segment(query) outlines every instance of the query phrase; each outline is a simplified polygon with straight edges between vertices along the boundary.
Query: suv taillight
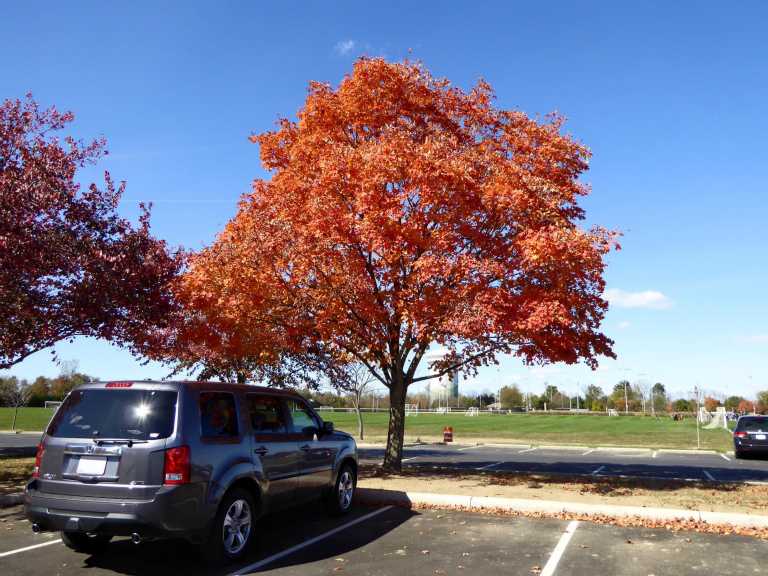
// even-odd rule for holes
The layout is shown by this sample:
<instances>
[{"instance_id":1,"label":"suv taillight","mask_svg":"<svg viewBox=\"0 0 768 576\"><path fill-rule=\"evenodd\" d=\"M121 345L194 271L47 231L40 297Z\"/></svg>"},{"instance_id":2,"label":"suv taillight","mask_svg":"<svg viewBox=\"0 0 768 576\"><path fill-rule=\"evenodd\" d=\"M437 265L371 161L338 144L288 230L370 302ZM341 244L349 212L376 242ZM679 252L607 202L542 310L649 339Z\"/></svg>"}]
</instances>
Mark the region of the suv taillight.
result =
<instances>
[{"instance_id":1,"label":"suv taillight","mask_svg":"<svg viewBox=\"0 0 768 576\"><path fill-rule=\"evenodd\" d=\"M189 483L190 479L190 451L188 446L180 446L182 447L169 448L165 450L164 473L164 484L182 484Z\"/></svg>"},{"instance_id":2,"label":"suv taillight","mask_svg":"<svg viewBox=\"0 0 768 576\"><path fill-rule=\"evenodd\" d=\"M745 431L735 431L734 434L734 436L741 437L747 437L748 435L749 434Z\"/></svg>"},{"instance_id":3,"label":"suv taillight","mask_svg":"<svg viewBox=\"0 0 768 576\"><path fill-rule=\"evenodd\" d=\"M39 444L39 447L37 453L35 464L33 470L33 477L39 477L39 470L41 462L41 459L43 451L43 444Z\"/></svg>"}]
</instances>

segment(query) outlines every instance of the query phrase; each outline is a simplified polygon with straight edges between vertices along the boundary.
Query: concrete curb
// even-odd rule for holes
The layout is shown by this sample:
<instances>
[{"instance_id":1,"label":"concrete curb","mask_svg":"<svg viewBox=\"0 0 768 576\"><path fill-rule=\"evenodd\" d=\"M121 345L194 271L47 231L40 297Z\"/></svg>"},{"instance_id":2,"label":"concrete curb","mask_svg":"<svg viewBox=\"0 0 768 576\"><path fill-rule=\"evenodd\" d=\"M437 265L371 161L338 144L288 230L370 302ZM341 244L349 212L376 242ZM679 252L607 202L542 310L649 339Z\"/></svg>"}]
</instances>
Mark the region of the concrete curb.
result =
<instances>
[{"instance_id":1,"label":"concrete curb","mask_svg":"<svg viewBox=\"0 0 768 576\"><path fill-rule=\"evenodd\" d=\"M644 454L653 452L653 450L649 448L638 448L606 447L598 447L594 449L595 451L610 452L636 453L642 453Z\"/></svg>"},{"instance_id":2,"label":"concrete curb","mask_svg":"<svg viewBox=\"0 0 768 576\"><path fill-rule=\"evenodd\" d=\"M586 446L558 445L547 445L545 446L539 446L536 448L543 450L552 450L575 451L588 451L592 449Z\"/></svg>"},{"instance_id":3,"label":"concrete curb","mask_svg":"<svg viewBox=\"0 0 768 576\"><path fill-rule=\"evenodd\" d=\"M24 493L14 494L4 495L0 496L0 507L5 507L18 505L24 503Z\"/></svg>"},{"instance_id":4,"label":"concrete curb","mask_svg":"<svg viewBox=\"0 0 768 576\"><path fill-rule=\"evenodd\" d=\"M657 520L686 520L701 521L711 524L727 524L744 527L768 528L768 516L754 516L746 514L638 507L631 507L608 505L595 505L550 501L539 501L520 499L435 494L359 488L355 497L362 502L392 502L410 504L421 504L439 506L460 506L468 508L491 509L499 509L514 512L556 514L564 512L573 514L636 517Z\"/></svg>"},{"instance_id":5,"label":"concrete curb","mask_svg":"<svg viewBox=\"0 0 768 576\"><path fill-rule=\"evenodd\" d=\"M660 453L673 454L704 454L715 455L719 452L712 450L689 450L667 449L659 449L656 451Z\"/></svg>"},{"instance_id":6,"label":"concrete curb","mask_svg":"<svg viewBox=\"0 0 768 576\"><path fill-rule=\"evenodd\" d=\"M515 449L529 450L535 448L532 445L514 444L490 443L484 444L477 444L478 447L482 446L483 447L504 448Z\"/></svg>"}]
</instances>

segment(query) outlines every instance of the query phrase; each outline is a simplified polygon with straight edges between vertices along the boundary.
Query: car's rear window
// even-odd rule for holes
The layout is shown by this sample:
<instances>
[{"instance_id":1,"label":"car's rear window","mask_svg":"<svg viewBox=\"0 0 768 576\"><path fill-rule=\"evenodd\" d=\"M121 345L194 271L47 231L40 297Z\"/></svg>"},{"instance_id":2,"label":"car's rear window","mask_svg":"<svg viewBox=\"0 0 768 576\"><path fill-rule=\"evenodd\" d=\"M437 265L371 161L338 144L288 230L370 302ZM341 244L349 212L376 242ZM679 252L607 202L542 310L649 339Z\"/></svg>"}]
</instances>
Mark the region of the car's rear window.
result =
<instances>
[{"instance_id":1,"label":"car's rear window","mask_svg":"<svg viewBox=\"0 0 768 576\"><path fill-rule=\"evenodd\" d=\"M765 431L768 430L768 419L760 418L752 418L748 419L742 419L738 424L738 430L761 430Z\"/></svg>"},{"instance_id":2,"label":"car's rear window","mask_svg":"<svg viewBox=\"0 0 768 576\"><path fill-rule=\"evenodd\" d=\"M167 438L173 433L176 411L177 391L156 391L136 389L85 389L72 392L58 410L48 429L48 434L55 437L145 440Z\"/></svg>"}]
</instances>

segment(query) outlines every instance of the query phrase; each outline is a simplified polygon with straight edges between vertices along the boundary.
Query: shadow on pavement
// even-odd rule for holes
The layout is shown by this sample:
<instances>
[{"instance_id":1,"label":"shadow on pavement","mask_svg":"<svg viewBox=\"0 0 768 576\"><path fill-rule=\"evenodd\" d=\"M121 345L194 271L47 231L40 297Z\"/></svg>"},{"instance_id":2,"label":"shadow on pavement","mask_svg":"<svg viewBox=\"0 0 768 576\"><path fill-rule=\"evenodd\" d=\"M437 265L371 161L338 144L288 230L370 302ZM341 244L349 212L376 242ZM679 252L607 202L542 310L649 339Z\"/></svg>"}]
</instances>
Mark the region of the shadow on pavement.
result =
<instances>
[{"instance_id":1,"label":"shadow on pavement","mask_svg":"<svg viewBox=\"0 0 768 576\"><path fill-rule=\"evenodd\" d=\"M128 575L165 576L177 574L221 576L232 573L317 537L379 509L374 506L357 505L351 514L343 518L329 517L322 504L311 503L305 506L274 513L259 520L256 525L256 538L254 550L243 562L222 567L211 567L203 563L195 545L183 540L158 539L134 545L128 538L112 541L101 553L84 557L85 566ZM302 565L335 557L371 543L406 521L418 512L400 509L397 514L384 514L355 525L287 556L276 560L251 573L270 570L282 566Z\"/></svg>"}]
</instances>

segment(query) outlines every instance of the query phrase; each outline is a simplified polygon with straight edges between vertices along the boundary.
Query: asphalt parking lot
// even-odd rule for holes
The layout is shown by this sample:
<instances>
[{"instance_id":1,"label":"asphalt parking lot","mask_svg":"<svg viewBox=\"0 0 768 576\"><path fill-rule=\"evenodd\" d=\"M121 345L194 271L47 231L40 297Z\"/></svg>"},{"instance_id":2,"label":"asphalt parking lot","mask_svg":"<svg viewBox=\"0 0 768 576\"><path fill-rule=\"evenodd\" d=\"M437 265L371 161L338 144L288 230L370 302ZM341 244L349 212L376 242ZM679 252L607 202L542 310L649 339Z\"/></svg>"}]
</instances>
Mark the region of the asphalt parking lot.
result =
<instances>
[{"instance_id":1,"label":"asphalt parking lot","mask_svg":"<svg viewBox=\"0 0 768 576\"><path fill-rule=\"evenodd\" d=\"M616 448L592 448L572 446L548 447L485 445L435 444L431 445L411 445L404 448L403 467L449 467L453 469L487 470L522 473L606 477L626 477L650 479L753 483L768 483L768 458L760 456L737 460L731 453ZM383 461L384 447L364 445L359 448L360 462L374 465Z\"/></svg>"},{"instance_id":2,"label":"asphalt parking lot","mask_svg":"<svg viewBox=\"0 0 768 576\"><path fill-rule=\"evenodd\" d=\"M475 513L448 510L358 505L346 519L329 518L321 505L314 505L262 519L258 524L258 546L244 563L219 569L203 565L194 546L184 541L155 540L135 545L125 538L115 539L100 554L91 556L75 553L61 544L57 533L44 533L34 537L20 505L1 511L0 572L3 576L130 575L200 575L223 576L267 573L282 576L321 574L387 575L396 574L518 574L628 576L708 574L765 574L768 563L768 542L753 537L668 531L664 529L628 528L611 525Z\"/></svg>"}]
</instances>

